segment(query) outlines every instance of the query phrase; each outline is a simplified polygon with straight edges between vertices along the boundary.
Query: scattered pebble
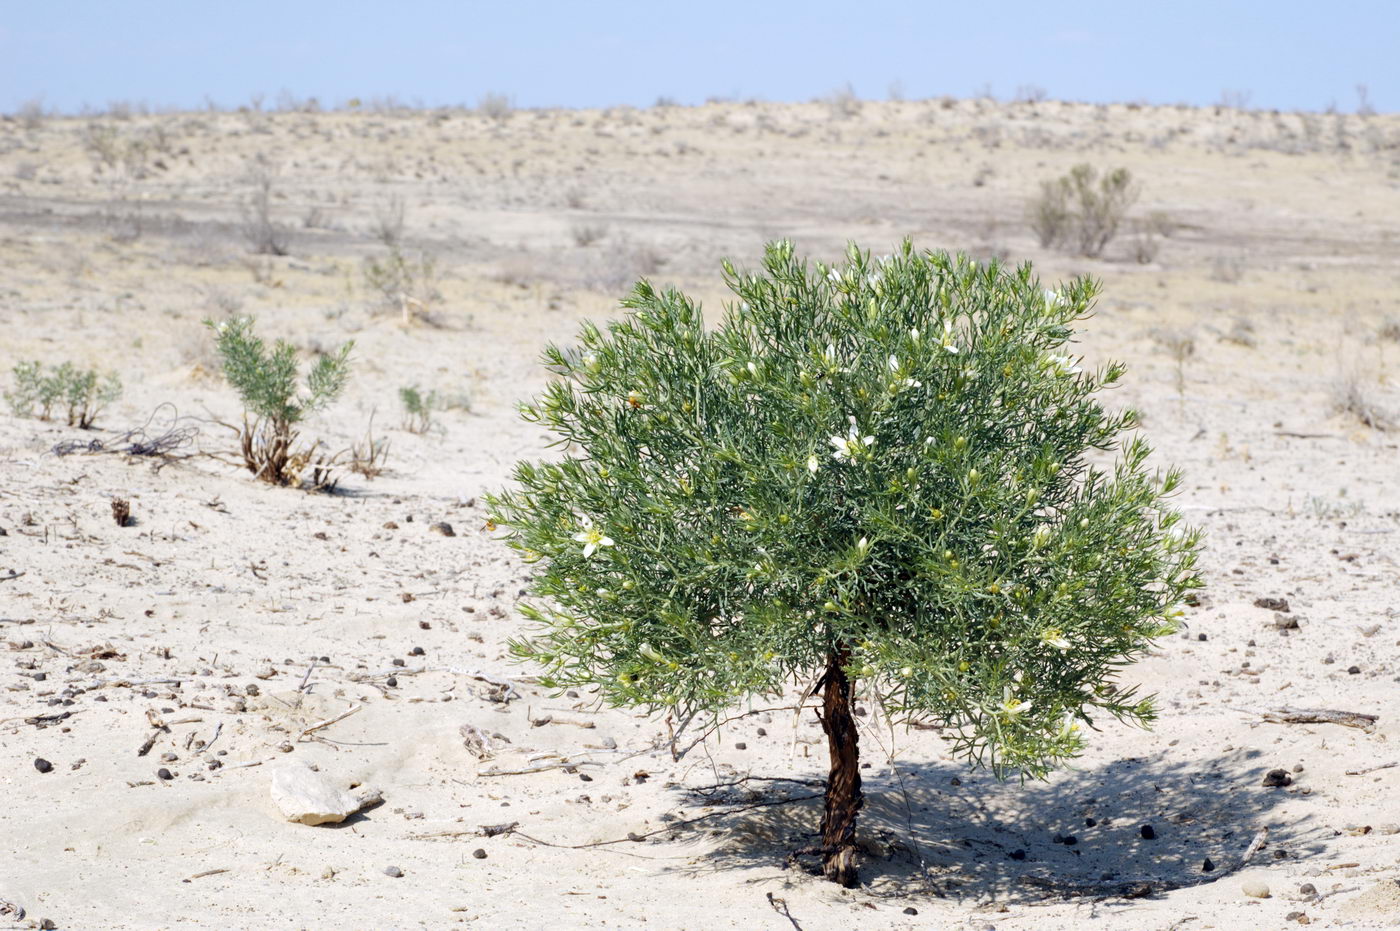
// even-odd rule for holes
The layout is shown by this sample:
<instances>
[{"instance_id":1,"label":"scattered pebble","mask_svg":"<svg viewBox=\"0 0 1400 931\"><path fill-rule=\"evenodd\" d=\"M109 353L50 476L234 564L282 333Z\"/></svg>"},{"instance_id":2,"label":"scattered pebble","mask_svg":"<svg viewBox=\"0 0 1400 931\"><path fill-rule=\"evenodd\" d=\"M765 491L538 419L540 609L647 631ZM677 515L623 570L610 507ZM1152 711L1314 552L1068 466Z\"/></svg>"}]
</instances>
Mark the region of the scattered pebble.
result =
<instances>
[{"instance_id":1,"label":"scattered pebble","mask_svg":"<svg viewBox=\"0 0 1400 931\"><path fill-rule=\"evenodd\" d=\"M409 656L421 656L425 655L424 649L420 646L413 646L409 652Z\"/></svg>"},{"instance_id":2,"label":"scattered pebble","mask_svg":"<svg viewBox=\"0 0 1400 931\"><path fill-rule=\"evenodd\" d=\"M1292 784L1293 780L1287 771L1281 768L1277 768L1269 771L1264 777L1261 784L1265 787L1285 787Z\"/></svg>"},{"instance_id":3,"label":"scattered pebble","mask_svg":"<svg viewBox=\"0 0 1400 931\"><path fill-rule=\"evenodd\" d=\"M487 859L487 852L482 848L478 848L473 851L472 856L477 859Z\"/></svg>"},{"instance_id":4,"label":"scattered pebble","mask_svg":"<svg viewBox=\"0 0 1400 931\"><path fill-rule=\"evenodd\" d=\"M445 537L453 537L456 535L454 530L450 524L445 522L435 522L428 527L430 531L441 535Z\"/></svg>"},{"instance_id":5,"label":"scattered pebble","mask_svg":"<svg viewBox=\"0 0 1400 931\"><path fill-rule=\"evenodd\" d=\"M163 753L160 758L162 762L174 762L178 760L177 754L171 752Z\"/></svg>"},{"instance_id":6,"label":"scattered pebble","mask_svg":"<svg viewBox=\"0 0 1400 931\"><path fill-rule=\"evenodd\" d=\"M736 742L734 745L736 750L746 750L748 745L744 742Z\"/></svg>"},{"instance_id":7,"label":"scattered pebble","mask_svg":"<svg viewBox=\"0 0 1400 931\"><path fill-rule=\"evenodd\" d=\"M1206 873L1211 872L1215 869L1215 865L1209 857L1206 857L1203 861L1201 867L1201 871Z\"/></svg>"},{"instance_id":8,"label":"scattered pebble","mask_svg":"<svg viewBox=\"0 0 1400 931\"><path fill-rule=\"evenodd\" d=\"M918 914L918 910L914 907L910 906L903 909L903 914L909 915L913 916Z\"/></svg>"},{"instance_id":9,"label":"scattered pebble","mask_svg":"<svg viewBox=\"0 0 1400 931\"><path fill-rule=\"evenodd\" d=\"M1309 897L1317 895L1317 890L1314 884L1310 883L1303 883L1298 890L1300 896Z\"/></svg>"},{"instance_id":10,"label":"scattered pebble","mask_svg":"<svg viewBox=\"0 0 1400 931\"><path fill-rule=\"evenodd\" d=\"M383 872L384 874L392 878L401 878L404 874L400 867L392 865L384 867Z\"/></svg>"},{"instance_id":11,"label":"scattered pebble","mask_svg":"<svg viewBox=\"0 0 1400 931\"><path fill-rule=\"evenodd\" d=\"M1156 838L1156 833L1154 827L1150 824L1145 824L1140 827L1140 836L1144 839L1151 840Z\"/></svg>"},{"instance_id":12,"label":"scattered pebble","mask_svg":"<svg viewBox=\"0 0 1400 931\"><path fill-rule=\"evenodd\" d=\"M34 766L38 772L42 774L50 772L53 768L53 766L48 760L41 758L36 758L34 761Z\"/></svg>"},{"instance_id":13,"label":"scattered pebble","mask_svg":"<svg viewBox=\"0 0 1400 931\"><path fill-rule=\"evenodd\" d=\"M164 781L169 781L175 778L173 773L167 768L163 767L157 770L156 774L158 778Z\"/></svg>"},{"instance_id":14,"label":"scattered pebble","mask_svg":"<svg viewBox=\"0 0 1400 931\"><path fill-rule=\"evenodd\" d=\"M1247 880L1241 884L1241 889L1244 894L1249 897L1262 899L1272 897L1268 885L1258 880Z\"/></svg>"}]
</instances>

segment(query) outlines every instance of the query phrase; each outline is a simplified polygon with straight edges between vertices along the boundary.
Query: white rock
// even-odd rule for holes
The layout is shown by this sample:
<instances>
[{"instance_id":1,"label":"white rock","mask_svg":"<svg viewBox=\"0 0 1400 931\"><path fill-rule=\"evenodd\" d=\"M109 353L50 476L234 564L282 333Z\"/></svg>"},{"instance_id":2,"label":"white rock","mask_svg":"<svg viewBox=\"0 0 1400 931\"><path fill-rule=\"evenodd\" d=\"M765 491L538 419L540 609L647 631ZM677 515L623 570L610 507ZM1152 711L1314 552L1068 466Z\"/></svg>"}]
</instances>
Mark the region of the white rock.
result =
<instances>
[{"instance_id":1,"label":"white rock","mask_svg":"<svg viewBox=\"0 0 1400 931\"><path fill-rule=\"evenodd\" d=\"M328 777L313 770L304 763L288 761L273 772L270 788L272 799L288 821L311 825L341 822L364 806L362 802Z\"/></svg>"},{"instance_id":2,"label":"white rock","mask_svg":"<svg viewBox=\"0 0 1400 931\"><path fill-rule=\"evenodd\" d=\"M1241 888L1242 892L1247 896L1257 898L1269 898L1271 894L1268 885L1258 880L1248 880L1242 883Z\"/></svg>"}]
</instances>

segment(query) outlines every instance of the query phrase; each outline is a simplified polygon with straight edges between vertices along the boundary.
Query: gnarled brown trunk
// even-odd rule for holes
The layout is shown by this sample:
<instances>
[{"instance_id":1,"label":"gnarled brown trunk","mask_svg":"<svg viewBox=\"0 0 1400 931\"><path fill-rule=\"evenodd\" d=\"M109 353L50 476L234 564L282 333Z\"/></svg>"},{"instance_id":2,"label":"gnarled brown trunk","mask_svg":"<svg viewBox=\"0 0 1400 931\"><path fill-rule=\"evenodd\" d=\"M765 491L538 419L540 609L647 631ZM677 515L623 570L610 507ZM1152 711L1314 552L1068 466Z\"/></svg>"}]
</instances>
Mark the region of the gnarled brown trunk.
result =
<instances>
[{"instance_id":1,"label":"gnarled brown trunk","mask_svg":"<svg viewBox=\"0 0 1400 931\"><path fill-rule=\"evenodd\" d=\"M848 888L859 885L855 839L855 822L864 801L859 770L857 730L851 707L851 683L843 668L849 661L849 652L843 647L830 654L823 680L824 689L821 721L828 740L831 765L826 791L824 812L821 825L823 870L825 877Z\"/></svg>"}]
</instances>

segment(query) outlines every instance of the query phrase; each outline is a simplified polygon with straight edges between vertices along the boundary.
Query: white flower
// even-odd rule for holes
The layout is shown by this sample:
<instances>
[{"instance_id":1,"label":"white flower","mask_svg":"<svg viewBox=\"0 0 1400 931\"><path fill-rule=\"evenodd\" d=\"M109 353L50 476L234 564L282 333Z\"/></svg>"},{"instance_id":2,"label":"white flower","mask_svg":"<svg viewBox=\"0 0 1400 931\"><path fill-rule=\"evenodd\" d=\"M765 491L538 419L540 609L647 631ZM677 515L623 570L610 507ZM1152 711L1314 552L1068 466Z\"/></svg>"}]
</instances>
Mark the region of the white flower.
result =
<instances>
[{"instance_id":1,"label":"white flower","mask_svg":"<svg viewBox=\"0 0 1400 931\"><path fill-rule=\"evenodd\" d=\"M1052 308L1068 306L1069 302L1067 297L1054 290L1046 289L1044 293L1047 308Z\"/></svg>"},{"instance_id":2,"label":"white flower","mask_svg":"<svg viewBox=\"0 0 1400 931\"><path fill-rule=\"evenodd\" d=\"M951 354L958 354L960 351L959 347L953 342L953 335L951 322L944 322L944 331L941 343L944 349Z\"/></svg>"},{"instance_id":3,"label":"white flower","mask_svg":"<svg viewBox=\"0 0 1400 931\"><path fill-rule=\"evenodd\" d=\"M1050 541L1051 535L1051 530L1047 527L1042 525L1033 532L1031 539L1032 548L1037 549L1045 545Z\"/></svg>"},{"instance_id":4,"label":"white flower","mask_svg":"<svg viewBox=\"0 0 1400 931\"><path fill-rule=\"evenodd\" d=\"M915 327L910 329L910 335L911 339L914 343L918 343L920 339L920 333L919 328Z\"/></svg>"},{"instance_id":5,"label":"white flower","mask_svg":"<svg viewBox=\"0 0 1400 931\"><path fill-rule=\"evenodd\" d=\"M583 554L585 558L591 557L598 547L611 547L615 545L613 540L594 527L591 519L585 515L581 518L580 523L583 529L572 536L573 541L584 544Z\"/></svg>"},{"instance_id":6,"label":"white flower","mask_svg":"<svg viewBox=\"0 0 1400 931\"><path fill-rule=\"evenodd\" d=\"M898 372L900 367L899 361L896 355L891 354L888 359L888 366L891 372Z\"/></svg>"},{"instance_id":7,"label":"white flower","mask_svg":"<svg viewBox=\"0 0 1400 931\"><path fill-rule=\"evenodd\" d=\"M1062 652L1070 649L1071 643L1064 637L1063 633L1059 628L1051 627L1042 632L1040 636L1040 640L1047 645L1052 647Z\"/></svg>"},{"instance_id":8,"label":"white flower","mask_svg":"<svg viewBox=\"0 0 1400 931\"><path fill-rule=\"evenodd\" d=\"M811 474L815 474L819 471L820 465L818 458L814 453L808 457L806 464L807 469Z\"/></svg>"},{"instance_id":9,"label":"white flower","mask_svg":"<svg viewBox=\"0 0 1400 931\"><path fill-rule=\"evenodd\" d=\"M1006 686L1003 691L1003 701L999 708L1001 715L1008 719L1014 719L1031 709L1032 703L1028 700L1017 702L1010 687Z\"/></svg>"},{"instance_id":10,"label":"white flower","mask_svg":"<svg viewBox=\"0 0 1400 931\"><path fill-rule=\"evenodd\" d=\"M849 431L846 436L836 435L830 437L829 442L834 448L832 455L834 459L854 462L861 453L873 445L876 437L868 435L861 436L852 416Z\"/></svg>"},{"instance_id":11,"label":"white flower","mask_svg":"<svg viewBox=\"0 0 1400 931\"><path fill-rule=\"evenodd\" d=\"M1057 375L1066 376L1079 374L1082 370L1081 366L1075 365L1071 356L1056 354L1047 354L1045 362L1046 367L1053 369Z\"/></svg>"},{"instance_id":12,"label":"white flower","mask_svg":"<svg viewBox=\"0 0 1400 931\"><path fill-rule=\"evenodd\" d=\"M870 544L867 537L863 536L857 543L857 550L863 554L868 551Z\"/></svg>"}]
</instances>

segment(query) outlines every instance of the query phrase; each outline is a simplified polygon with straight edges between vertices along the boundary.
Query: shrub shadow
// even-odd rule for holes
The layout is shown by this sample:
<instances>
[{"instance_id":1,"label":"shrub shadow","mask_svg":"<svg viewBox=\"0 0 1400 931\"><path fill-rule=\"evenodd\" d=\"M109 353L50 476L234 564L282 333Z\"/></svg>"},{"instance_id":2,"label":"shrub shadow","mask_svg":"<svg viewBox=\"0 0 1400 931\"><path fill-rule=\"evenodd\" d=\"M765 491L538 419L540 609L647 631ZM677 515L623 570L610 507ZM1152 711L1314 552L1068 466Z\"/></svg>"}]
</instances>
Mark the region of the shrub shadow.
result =
<instances>
[{"instance_id":1,"label":"shrub shadow","mask_svg":"<svg viewBox=\"0 0 1400 931\"><path fill-rule=\"evenodd\" d=\"M1060 772L1044 783L1000 783L988 774L945 763L866 769L866 801L857 832L862 848L861 880L867 894L895 897L927 895L981 901L1026 902L1055 897L1143 897L1218 880L1233 873L1258 829L1269 828L1267 842L1251 863L1280 857L1303 858L1322 852L1322 830L1308 828L1312 816L1274 813L1284 803L1310 801L1288 789L1261 787L1265 771L1258 751L1242 751L1215 760L1175 761L1161 756L1119 759L1097 768ZM789 781L752 780L718 790L685 790L685 807L765 805L690 824L680 823L665 836L674 841L719 845L687 870L697 872L789 865L791 870L811 869L814 858L797 865L790 853L819 844L820 797L776 805L768 803L820 793L820 786Z\"/></svg>"}]
</instances>

